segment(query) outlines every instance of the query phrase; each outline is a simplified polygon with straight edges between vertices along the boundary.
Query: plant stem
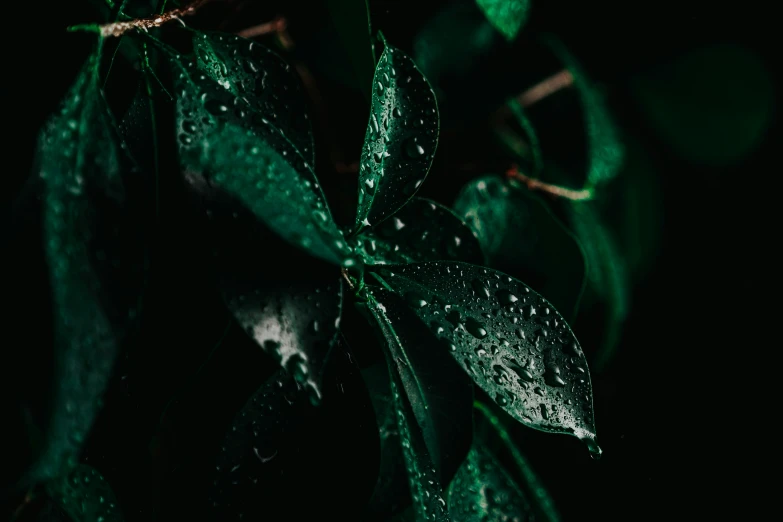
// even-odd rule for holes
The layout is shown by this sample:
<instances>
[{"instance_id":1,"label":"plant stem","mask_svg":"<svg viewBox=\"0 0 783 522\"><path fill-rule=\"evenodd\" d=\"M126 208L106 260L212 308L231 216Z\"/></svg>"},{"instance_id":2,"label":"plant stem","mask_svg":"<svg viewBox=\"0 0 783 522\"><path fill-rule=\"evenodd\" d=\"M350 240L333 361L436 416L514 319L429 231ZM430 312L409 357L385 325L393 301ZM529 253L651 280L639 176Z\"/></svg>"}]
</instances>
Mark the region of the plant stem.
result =
<instances>
[{"instance_id":1,"label":"plant stem","mask_svg":"<svg viewBox=\"0 0 783 522\"><path fill-rule=\"evenodd\" d=\"M151 28L159 27L164 24L172 20L179 20L181 23L180 17L194 14L200 7L213 0L195 0L185 7L173 9L154 17L143 18L120 22L117 22L96 26L102 37L118 37L130 30L137 29L146 31ZM88 29L91 26L74 26L69 30Z\"/></svg>"},{"instance_id":2,"label":"plant stem","mask_svg":"<svg viewBox=\"0 0 783 522\"><path fill-rule=\"evenodd\" d=\"M516 99L519 104L523 107L528 107L561 90L572 85L574 81L572 73L568 69L564 69L549 77L523 92Z\"/></svg>"},{"instance_id":3,"label":"plant stem","mask_svg":"<svg viewBox=\"0 0 783 522\"><path fill-rule=\"evenodd\" d=\"M525 175L520 172L515 164L505 173L509 179L517 180L525 184L530 191L538 190L554 196L560 197L574 201L583 201L593 199L593 193L590 189L575 190L543 182L539 180Z\"/></svg>"},{"instance_id":4,"label":"plant stem","mask_svg":"<svg viewBox=\"0 0 783 522\"><path fill-rule=\"evenodd\" d=\"M252 38L269 34L283 32L287 27L287 21L284 17L279 17L267 22L243 29L237 33L237 35L246 38Z\"/></svg>"}]
</instances>

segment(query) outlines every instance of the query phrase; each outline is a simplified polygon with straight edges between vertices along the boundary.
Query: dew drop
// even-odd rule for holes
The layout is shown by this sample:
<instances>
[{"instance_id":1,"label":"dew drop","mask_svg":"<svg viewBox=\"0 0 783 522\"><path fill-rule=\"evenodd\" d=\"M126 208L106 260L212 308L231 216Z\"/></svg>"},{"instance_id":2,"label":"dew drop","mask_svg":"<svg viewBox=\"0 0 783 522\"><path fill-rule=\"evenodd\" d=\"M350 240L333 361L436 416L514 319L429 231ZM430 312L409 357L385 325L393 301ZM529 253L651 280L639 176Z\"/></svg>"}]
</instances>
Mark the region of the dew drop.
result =
<instances>
[{"instance_id":1,"label":"dew drop","mask_svg":"<svg viewBox=\"0 0 783 522\"><path fill-rule=\"evenodd\" d=\"M405 144L405 151L408 156L412 159L418 159L424 156L426 150L417 142L417 138L414 137L407 140Z\"/></svg>"},{"instance_id":2,"label":"dew drop","mask_svg":"<svg viewBox=\"0 0 783 522\"><path fill-rule=\"evenodd\" d=\"M467 318L465 326L466 330L472 335L478 339L482 339L487 337L488 333L483 324L472 318Z\"/></svg>"},{"instance_id":3,"label":"dew drop","mask_svg":"<svg viewBox=\"0 0 783 522\"><path fill-rule=\"evenodd\" d=\"M501 304L512 304L518 301L518 297L506 289L501 289L496 292L496 296Z\"/></svg>"}]
</instances>

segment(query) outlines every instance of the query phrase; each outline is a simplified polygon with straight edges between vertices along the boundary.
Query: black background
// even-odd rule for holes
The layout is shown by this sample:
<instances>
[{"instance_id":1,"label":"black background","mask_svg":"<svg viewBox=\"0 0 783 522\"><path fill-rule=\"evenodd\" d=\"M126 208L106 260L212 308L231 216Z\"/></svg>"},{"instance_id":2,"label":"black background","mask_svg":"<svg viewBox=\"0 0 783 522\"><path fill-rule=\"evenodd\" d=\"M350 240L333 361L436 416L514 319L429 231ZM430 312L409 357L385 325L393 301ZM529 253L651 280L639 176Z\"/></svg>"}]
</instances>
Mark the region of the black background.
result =
<instances>
[{"instance_id":1,"label":"black background","mask_svg":"<svg viewBox=\"0 0 783 522\"><path fill-rule=\"evenodd\" d=\"M628 82L636 74L704 43L739 42L763 56L771 68L774 63L774 16L749 2L724 8L704 2L586 2L538 1L525 32L545 31L559 35L590 75L607 89L609 103L621 127L645 146L660 173L665 207L663 241L651 274L634 289L633 306L618 355L606 371L593 377L598 433L604 456L595 462L575 439L518 429L520 445L549 489L564 519L668 519L738 511L744 520L763 497L761 490L751 491L755 466L765 469L772 454L761 437L777 415L756 413L778 372L769 359L779 343L766 334L765 300L775 303L769 268L778 234L765 230L771 225L780 127L778 116L760 149L736 168L701 168L678 159L648 128L631 99ZM157 319L140 334L141 358L121 363L136 391L123 394L122 384L114 384L106 403L109 411L117 396L117 413L104 412L87 447L89 460L113 482L130 520L148 520L152 496L157 495L155 443L208 463L233 414L270 372L268 362L234 329L194 389L171 413L180 422L175 442L155 432L155 424L169 398L198 367L229 321L212 291L201 289L198 269L180 264L200 238L188 223L188 211L173 195L170 206L162 199L162 215L169 221L157 231L160 293L152 304ZM4 187L2 193L5 223L12 223L3 237L18 241L37 227L32 213L10 222L10 204L30 172L37 131L65 93L89 49L89 36L64 32L68 25L96 19L93 8L75 2L16 2L3 8ZM3 341L4 424L10 438L2 447L3 488L17 478L27 454L18 403L40 408L48 382L46 321L49 315L41 261L27 257L32 250L11 242L2 255L12 268L4 273L4 287L11 289ZM336 215L351 217L355 186L354 174L337 174L330 164L329 140L335 137L346 162L357 159L366 122L366 107L360 94L316 73L328 118L315 116L318 168ZM326 17L320 1L258 2L229 24L230 31L283 14L305 61L309 39L318 33ZM370 1L373 24L401 49L410 50L413 36L443 2ZM443 141L423 194L448 204L473 173L451 169L461 161L474 160L503 168L478 145L472 149ZM180 513L169 505L167 515L198 514L199 497L186 480L197 475L183 473L164 480L163 497L184 499ZM373 445L339 445L342 462L355 463L325 473L332 481L356 468ZM574 326L588 355L602 323L589 324L589 316ZM238 1L209 7L192 24L208 28ZM507 68L526 68L524 38L514 46ZM532 72L520 86L518 92L537 81ZM132 81L125 88L129 97L136 89ZM296 519L296 505L289 514L281 517Z\"/></svg>"}]
</instances>

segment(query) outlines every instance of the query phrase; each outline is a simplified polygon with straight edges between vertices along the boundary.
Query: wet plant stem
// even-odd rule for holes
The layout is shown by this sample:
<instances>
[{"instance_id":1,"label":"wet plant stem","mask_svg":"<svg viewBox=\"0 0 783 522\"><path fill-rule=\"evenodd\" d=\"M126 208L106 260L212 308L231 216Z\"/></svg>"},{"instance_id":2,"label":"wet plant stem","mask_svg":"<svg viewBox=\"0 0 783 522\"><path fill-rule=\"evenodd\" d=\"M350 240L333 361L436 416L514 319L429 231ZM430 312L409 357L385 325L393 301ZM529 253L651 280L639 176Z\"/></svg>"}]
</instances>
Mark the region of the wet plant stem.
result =
<instances>
[{"instance_id":1,"label":"wet plant stem","mask_svg":"<svg viewBox=\"0 0 783 522\"><path fill-rule=\"evenodd\" d=\"M526 185L527 189L533 191L540 191L556 197L560 197L574 201L585 201L593 198L593 192L589 189L574 190L540 181L540 180L527 176L519 171L517 166L513 165L506 173L507 178L518 181Z\"/></svg>"},{"instance_id":2,"label":"wet plant stem","mask_svg":"<svg viewBox=\"0 0 783 522\"><path fill-rule=\"evenodd\" d=\"M198 9L214 0L195 0L188 5L181 8L177 8L161 13L156 16L125 21L119 21L102 25L94 24L85 24L72 26L67 29L70 31L90 31L99 32L102 37L118 37L132 30L141 30L146 31L152 28L159 27L173 20L176 20L184 24L180 17L195 14Z\"/></svg>"}]
</instances>

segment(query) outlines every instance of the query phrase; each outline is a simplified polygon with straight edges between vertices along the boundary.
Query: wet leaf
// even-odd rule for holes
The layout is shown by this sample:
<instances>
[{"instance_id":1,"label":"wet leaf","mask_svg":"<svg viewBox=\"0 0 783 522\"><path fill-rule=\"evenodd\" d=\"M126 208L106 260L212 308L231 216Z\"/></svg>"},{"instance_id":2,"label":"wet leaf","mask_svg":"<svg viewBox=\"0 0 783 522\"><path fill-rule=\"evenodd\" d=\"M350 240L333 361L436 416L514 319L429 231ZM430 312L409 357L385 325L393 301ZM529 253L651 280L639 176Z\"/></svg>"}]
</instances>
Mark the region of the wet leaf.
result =
<instances>
[{"instance_id":1,"label":"wet leaf","mask_svg":"<svg viewBox=\"0 0 783 522\"><path fill-rule=\"evenodd\" d=\"M346 455L354 455L357 448L371 449L378 441L370 401L360 374L344 344L339 342L329 357L325 374L325 392L322 404L315 409L294 380L282 368L253 395L236 415L220 446L209 495L212 512L208 514L210 520L260 520L271 512L288 511L295 519L310 520L343 516L354 521L372 491L372 477L376 476L378 468L377 454L369 451L358 458L346 459ZM343 473L340 480L334 480L336 468Z\"/></svg>"},{"instance_id":2,"label":"wet leaf","mask_svg":"<svg viewBox=\"0 0 783 522\"><path fill-rule=\"evenodd\" d=\"M449 359L442 359L446 352L433 350L435 341L401 299L385 289L373 287L369 292L368 308L385 342L385 353L389 370L393 411L397 418L398 435L405 458L414 510L421 520L445 520L446 512L440 484L449 481L467 453L470 443L471 422L468 413L473 394L471 382Z\"/></svg>"},{"instance_id":3,"label":"wet leaf","mask_svg":"<svg viewBox=\"0 0 783 522\"><path fill-rule=\"evenodd\" d=\"M359 198L356 222L357 230L376 225L399 210L416 192L428 173L437 147L439 128L437 104L432 88L411 59L401 51L385 42L385 48L375 70L370 118L362 151L359 174Z\"/></svg>"},{"instance_id":4,"label":"wet leaf","mask_svg":"<svg viewBox=\"0 0 783 522\"><path fill-rule=\"evenodd\" d=\"M404 263L437 260L457 260L479 264L483 264L484 258L480 245L473 231L469 228L448 208L433 201L421 198L414 198L395 215L370 231L360 234L355 248L357 252L363 252L367 263L383 264L394 263Z\"/></svg>"},{"instance_id":5,"label":"wet leaf","mask_svg":"<svg viewBox=\"0 0 783 522\"><path fill-rule=\"evenodd\" d=\"M473 180L461 190L454 204L455 210L475 232L488 259L489 266L525 279L565 314L571 314L578 306L584 282L585 268L584 257L578 241L563 223L554 215L547 203L524 188L512 186L497 175L488 175Z\"/></svg>"},{"instance_id":6,"label":"wet leaf","mask_svg":"<svg viewBox=\"0 0 783 522\"><path fill-rule=\"evenodd\" d=\"M173 60L176 67L177 105L177 127L180 161L188 183L198 191L221 190L236 198L259 219L287 241L322 259L338 264L350 251L334 221L311 165L304 159L283 133L268 120L244 109L244 103L201 73L197 67L186 59Z\"/></svg>"},{"instance_id":7,"label":"wet leaf","mask_svg":"<svg viewBox=\"0 0 783 522\"><path fill-rule=\"evenodd\" d=\"M530 504L511 477L487 449L480 445L474 445L450 486L448 496L448 507L450 516L455 520L470 522L499 521L512 520L525 521L534 519Z\"/></svg>"},{"instance_id":8,"label":"wet leaf","mask_svg":"<svg viewBox=\"0 0 783 522\"><path fill-rule=\"evenodd\" d=\"M586 442L592 454L601 452L596 443L590 379L584 355L573 333L558 312L542 297L518 280L491 269L459 262L437 261L410 265L388 265L371 268L398 294L405 295L410 292L421 294L426 305L412 308L449 349L451 353L479 386L513 417L527 426L544 431L574 435Z\"/></svg>"},{"instance_id":9,"label":"wet leaf","mask_svg":"<svg viewBox=\"0 0 783 522\"><path fill-rule=\"evenodd\" d=\"M587 181L586 186L593 187L615 178L623 164L625 150L618 130L614 122L601 92L588 78L574 57L570 54L562 43L553 38L547 38L546 42L574 77L574 85L579 94L583 110L587 143Z\"/></svg>"},{"instance_id":10,"label":"wet leaf","mask_svg":"<svg viewBox=\"0 0 783 522\"><path fill-rule=\"evenodd\" d=\"M632 79L631 85L640 107L652 126L677 154L691 162L714 166L737 164L762 141L775 113L775 89L769 67L758 55L743 47L731 44L721 44L695 49Z\"/></svg>"},{"instance_id":11,"label":"wet leaf","mask_svg":"<svg viewBox=\"0 0 783 522\"><path fill-rule=\"evenodd\" d=\"M628 278L626 263L612 232L604 223L594 202L571 202L570 211L572 225L583 246L586 258L588 284L608 307L603 344L596 355L595 368L598 372L603 369L613 356L619 342L623 324L628 314L630 295L630 282Z\"/></svg>"},{"instance_id":12,"label":"wet leaf","mask_svg":"<svg viewBox=\"0 0 783 522\"><path fill-rule=\"evenodd\" d=\"M485 14L490 23L509 41L513 41L516 37L518 33L527 20L530 8L530 4L529 0L476 0L477 4Z\"/></svg>"},{"instance_id":13,"label":"wet leaf","mask_svg":"<svg viewBox=\"0 0 783 522\"><path fill-rule=\"evenodd\" d=\"M118 352L117 339L128 325L137 303L139 283L137 268L143 247L130 235L125 235L125 187L122 177L124 169L130 165L121 148L114 124L98 85L98 56L97 52L85 64L57 114L46 124L39 137L35 169L43 183L43 235L52 293L55 373L51 415L42 451L27 478L36 481L67 473L76 463L80 450L98 412Z\"/></svg>"},{"instance_id":14,"label":"wet leaf","mask_svg":"<svg viewBox=\"0 0 783 522\"><path fill-rule=\"evenodd\" d=\"M375 57L370 20L368 0L328 0L327 4L331 18L343 47L344 51L349 56L356 82L359 88L365 95L368 101L371 99L372 82L375 68Z\"/></svg>"},{"instance_id":15,"label":"wet leaf","mask_svg":"<svg viewBox=\"0 0 783 522\"><path fill-rule=\"evenodd\" d=\"M555 508L553 500L527 460L514 443L502 422L492 411L489 406L476 401L474 405L477 416L475 423L474 445L480 444L492 453L499 462L514 462L516 474L508 467L506 473L517 479L515 483L535 513L532 519L553 522L559 522L560 516ZM496 447L495 440L500 440L501 448Z\"/></svg>"},{"instance_id":16,"label":"wet leaf","mask_svg":"<svg viewBox=\"0 0 783 522\"><path fill-rule=\"evenodd\" d=\"M394 366L391 370L398 375L404 400L409 404L417 432L421 434L422 448L429 455L438 483L447 484L455 474L470 447L472 427L471 411L473 399L473 388L471 380L448 355L448 350L438 349L436 339L421 322L400 297L382 288L373 286L369 291L371 296L368 308L381 335L383 343ZM392 407L386 412L395 415L399 404L387 389L387 402ZM406 297L409 302L417 301L418 296L411 294ZM418 492L426 497L425 490L410 489L414 495ZM415 462L408 465L415 467L414 474L422 471ZM413 486L428 488L427 483ZM397 443L403 432L398 430ZM395 484L393 476L388 481ZM376 494L383 495L376 487ZM395 467L389 464L386 469Z\"/></svg>"},{"instance_id":17,"label":"wet leaf","mask_svg":"<svg viewBox=\"0 0 783 522\"><path fill-rule=\"evenodd\" d=\"M47 492L52 498L68 515L72 522L122 522L124 518L119 507L114 493L105 479L96 469L84 464L80 464L66 475L49 482L46 487Z\"/></svg>"},{"instance_id":18,"label":"wet leaf","mask_svg":"<svg viewBox=\"0 0 783 522\"><path fill-rule=\"evenodd\" d=\"M199 32L193 36L194 51L198 59L198 67L214 81L224 87L237 98L239 110L249 110L266 119L284 135L310 165L315 165L314 146L308 107L304 101L302 83L295 70L278 55L271 50L251 40L227 33L215 32Z\"/></svg>"}]
</instances>

